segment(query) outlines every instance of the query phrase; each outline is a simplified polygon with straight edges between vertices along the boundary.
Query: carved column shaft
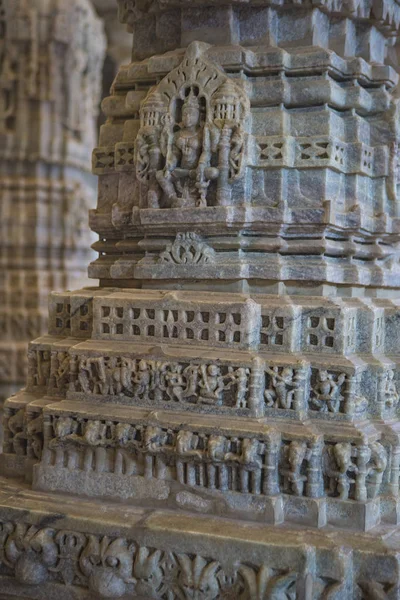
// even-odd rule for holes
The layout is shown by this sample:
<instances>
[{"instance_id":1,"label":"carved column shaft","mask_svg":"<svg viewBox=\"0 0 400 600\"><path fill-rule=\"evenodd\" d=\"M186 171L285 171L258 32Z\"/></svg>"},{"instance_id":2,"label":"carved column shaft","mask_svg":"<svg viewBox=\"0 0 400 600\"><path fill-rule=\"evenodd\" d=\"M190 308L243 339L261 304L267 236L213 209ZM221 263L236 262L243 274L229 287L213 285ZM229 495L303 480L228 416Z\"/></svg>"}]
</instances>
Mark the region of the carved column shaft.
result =
<instances>
[{"instance_id":1,"label":"carved column shaft","mask_svg":"<svg viewBox=\"0 0 400 600\"><path fill-rule=\"evenodd\" d=\"M47 296L51 290L79 286L86 282L85 268L91 254L89 248L92 238L87 226L87 211L94 204L96 184L89 171L88 156L96 138L96 116L98 108L100 76L104 50L104 40L101 24L87 0L73 0L65 5L55 0L47 3L42 1L3 0L0 4L0 197L2 229L0 247L2 270L0 285L0 397L4 398L24 384L26 375L26 352L27 342L45 331L47 322Z\"/></svg>"}]
</instances>

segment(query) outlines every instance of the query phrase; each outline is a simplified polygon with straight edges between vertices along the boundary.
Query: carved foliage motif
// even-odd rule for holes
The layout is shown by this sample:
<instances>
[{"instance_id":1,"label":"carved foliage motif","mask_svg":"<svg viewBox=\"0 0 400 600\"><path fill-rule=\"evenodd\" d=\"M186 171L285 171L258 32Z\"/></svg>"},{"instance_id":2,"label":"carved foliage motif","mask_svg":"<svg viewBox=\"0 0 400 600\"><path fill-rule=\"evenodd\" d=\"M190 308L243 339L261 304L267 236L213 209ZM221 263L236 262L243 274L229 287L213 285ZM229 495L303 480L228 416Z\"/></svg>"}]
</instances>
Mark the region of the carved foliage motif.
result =
<instances>
[{"instance_id":1,"label":"carved foliage motif","mask_svg":"<svg viewBox=\"0 0 400 600\"><path fill-rule=\"evenodd\" d=\"M68 586L70 594L79 593L79 588L88 590L97 598L122 598L134 596L157 600L294 600L299 597L312 598L347 597L347 587L344 579L326 580L318 575L283 567L270 566L267 556L267 564L244 563L239 561L228 571L217 558L174 551L166 551L143 545L123 537L110 537L54 528L42 528L21 522L17 523L7 521L0 523L0 551L2 559L0 569L0 574L13 574L18 582L34 586L52 582ZM354 586L363 592L363 598L384 598L394 587L389 583L368 581L355 574Z\"/></svg>"},{"instance_id":2,"label":"carved foliage motif","mask_svg":"<svg viewBox=\"0 0 400 600\"><path fill-rule=\"evenodd\" d=\"M23 584L36 585L51 581L88 588L99 598L120 598L129 593L156 600L167 598L171 600L197 600L238 599L242 600L276 598L276 594L286 594L285 598L293 598L293 585L297 577L297 573L247 565L239 565L232 574L226 574L218 561L198 555L163 551L138 545L123 538L110 538L64 530L40 529L30 525L7 523L0 524L0 541L4 564L15 573L16 579Z\"/></svg>"},{"instance_id":3,"label":"carved foliage motif","mask_svg":"<svg viewBox=\"0 0 400 600\"><path fill-rule=\"evenodd\" d=\"M135 144L136 177L142 185L142 206L152 208L203 207L214 204L224 205L232 203L232 183L242 176L245 162L246 146L245 124L249 111L249 102L241 87L203 57L205 46L194 42L188 49L183 62L149 92L140 108L141 126Z\"/></svg>"},{"instance_id":4,"label":"carved foliage motif","mask_svg":"<svg viewBox=\"0 0 400 600\"><path fill-rule=\"evenodd\" d=\"M214 262L215 258L215 253L213 249L204 242L202 240L198 235L192 232L185 233L178 233L174 242L168 245L165 250L160 254L159 261L161 263L170 263L180 265L190 265L210 263Z\"/></svg>"}]
</instances>

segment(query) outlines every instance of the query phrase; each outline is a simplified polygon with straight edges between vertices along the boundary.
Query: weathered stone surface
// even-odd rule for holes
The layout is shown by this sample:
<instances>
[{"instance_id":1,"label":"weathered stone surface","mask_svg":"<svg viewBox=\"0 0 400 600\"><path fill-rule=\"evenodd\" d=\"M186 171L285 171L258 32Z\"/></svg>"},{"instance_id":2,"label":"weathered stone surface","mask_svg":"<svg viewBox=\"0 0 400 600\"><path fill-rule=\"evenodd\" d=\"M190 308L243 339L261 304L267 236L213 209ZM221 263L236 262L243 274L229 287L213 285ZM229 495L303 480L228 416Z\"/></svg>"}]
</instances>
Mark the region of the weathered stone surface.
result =
<instances>
[{"instance_id":1,"label":"weathered stone surface","mask_svg":"<svg viewBox=\"0 0 400 600\"><path fill-rule=\"evenodd\" d=\"M100 90L99 85L104 49L104 40L101 24L88 0L74 0L70 2L2 0L0 4L0 195L1 217L0 255L2 267L0 281L0 395L1 402L22 386L26 378L26 351L28 342L45 331L47 323L47 298L48 292L87 284L85 269L91 254L89 247L92 240L87 225L87 210L95 205L95 180L90 176L88 156L96 139L96 114Z\"/></svg>"},{"instance_id":2,"label":"weathered stone surface","mask_svg":"<svg viewBox=\"0 0 400 600\"><path fill-rule=\"evenodd\" d=\"M107 117L92 164L99 177L98 206L90 213L99 257L88 270L101 287L51 294L49 306L49 332L29 344L27 388L6 402L4 450L0 462L5 490L0 505L6 561L0 569L0 584L6 594L87 598L298 600L400 598L399 567L400 402L398 119L396 44L400 13L393 1L283 4L270 0L227 1L120 0L120 16L134 32L133 62L121 68L103 108ZM39 564L31 546L47 548ZM10 480L17 475L25 482L18 485ZM24 549L10 555L9 545ZM17 492L20 505L11 504Z\"/></svg>"},{"instance_id":3,"label":"weathered stone surface","mask_svg":"<svg viewBox=\"0 0 400 600\"><path fill-rule=\"evenodd\" d=\"M377 534L360 537L344 532L319 532L293 526L289 532L265 525L253 525L167 511L152 511L125 506L123 512L118 505L75 498L63 499L62 508L55 497L48 497L7 484L3 479L0 500L2 515L1 547L5 557L3 571L0 575L2 598L21 597L38 600L53 596L64 600L98 598L163 598L227 598L249 600L268 598L396 598L398 593L399 569L397 561L392 555L394 528L385 527ZM18 493L19 506L9 507L9 497ZM102 514L101 528L94 514L98 509Z\"/></svg>"}]
</instances>

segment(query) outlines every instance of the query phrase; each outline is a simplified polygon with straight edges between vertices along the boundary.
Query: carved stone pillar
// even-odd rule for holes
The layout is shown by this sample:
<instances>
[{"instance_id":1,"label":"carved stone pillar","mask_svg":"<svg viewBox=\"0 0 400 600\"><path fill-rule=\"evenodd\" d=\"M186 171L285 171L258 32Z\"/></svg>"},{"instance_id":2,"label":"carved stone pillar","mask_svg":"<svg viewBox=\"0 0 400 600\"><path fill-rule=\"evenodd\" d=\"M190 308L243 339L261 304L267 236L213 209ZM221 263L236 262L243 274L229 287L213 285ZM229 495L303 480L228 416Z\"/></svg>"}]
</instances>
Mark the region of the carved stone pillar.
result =
<instances>
[{"instance_id":1,"label":"carved stone pillar","mask_svg":"<svg viewBox=\"0 0 400 600\"><path fill-rule=\"evenodd\" d=\"M5 491L0 500L0 543L5 559L0 568L0 590L17 597L26 592L106 598L195 598L199 600L288 598L313 599L399 598L399 458L400 422L399 389L400 295L397 54L400 9L395 0L282 3L277 0L119 0L120 16L133 33L132 63L121 68L103 108L107 118L93 154L93 169L99 176L98 206L89 214L99 256L88 268L91 276L100 280L100 287L53 294L49 301L49 333L30 343L28 388L6 402L5 449L0 459ZM25 476L27 490L11 478Z\"/></svg>"},{"instance_id":2,"label":"carved stone pillar","mask_svg":"<svg viewBox=\"0 0 400 600\"><path fill-rule=\"evenodd\" d=\"M88 155L96 137L96 114L100 90L100 74L103 60L104 40L101 24L87 0L51 1L0 0L0 196L1 218L0 253L1 267L0 292L0 396L2 400L25 384L26 376L26 353L28 341L45 331L47 323L47 298L50 291L76 287L87 282L85 269L91 254L89 247L93 238L87 226L87 210L94 205L96 184L89 171Z\"/></svg>"}]
</instances>

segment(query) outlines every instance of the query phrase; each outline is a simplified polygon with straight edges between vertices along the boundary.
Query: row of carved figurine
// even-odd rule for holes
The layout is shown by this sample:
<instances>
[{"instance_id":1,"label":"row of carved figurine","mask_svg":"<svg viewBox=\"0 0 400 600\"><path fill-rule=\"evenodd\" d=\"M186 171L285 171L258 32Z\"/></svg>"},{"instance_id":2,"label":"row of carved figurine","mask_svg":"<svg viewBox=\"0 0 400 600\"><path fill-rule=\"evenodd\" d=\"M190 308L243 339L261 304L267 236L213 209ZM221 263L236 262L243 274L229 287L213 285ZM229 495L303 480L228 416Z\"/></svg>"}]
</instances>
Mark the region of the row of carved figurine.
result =
<instances>
[{"instance_id":1,"label":"row of carved figurine","mask_svg":"<svg viewBox=\"0 0 400 600\"><path fill-rule=\"evenodd\" d=\"M25 419L22 410L6 416L4 452L28 456L54 466L87 471L108 472L120 475L141 475L148 479L176 480L185 485L273 496L280 493L289 493L299 496L320 497L326 495L365 500L378 496L381 491L384 473L391 491L397 494L399 475L398 455L390 449L391 455L390 474L388 470L388 451L379 441L357 445L347 442L323 442L322 437L311 440L283 440L278 432L272 428L269 435L250 438L198 433L186 430L173 430L150 425L146 426L95 420L86 420L69 416L53 417L51 423L42 421L41 414L30 420Z\"/></svg>"},{"instance_id":2,"label":"row of carved figurine","mask_svg":"<svg viewBox=\"0 0 400 600\"><path fill-rule=\"evenodd\" d=\"M0 547L2 555L2 564L0 571L7 575L11 572L19 583L34 586L55 583L68 586L70 591L87 588L99 598L119 598L127 594L155 600L167 598L174 600L234 600L243 600L283 598L295 598L301 579L309 594L303 598L327 598L333 591L336 597L349 598L345 578L324 580L315 575L304 573L277 565L267 549L264 564L259 565L238 561L233 571L225 572L219 560L193 553L160 550L144 546L123 537L110 537L84 533L79 531L42 528L21 522L5 522L0 524ZM383 586L360 578L355 585L358 591L379 592ZM386 598L386 595L368 595L368 598ZM342 563L340 572L346 573Z\"/></svg>"},{"instance_id":3,"label":"row of carved figurine","mask_svg":"<svg viewBox=\"0 0 400 600\"><path fill-rule=\"evenodd\" d=\"M52 352L45 349L30 353L29 381L31 386L46 386L59 392L72 391L104 396L125 396L140 401L180 403L218 407L223 406L234 409L250 409L260 413L269 408L301 410L307 408L314 411L335 413L344 412L360 413L368 406L366 399L357 393L354 377L345 374L324 369L310 369L309 365L272 367L254 363L251 367L221 365L210 363L182 363L124 357L94 357L71 355L67 352ZM399 399L393 370L388 370L383 377L380 394L385 409L397 408ZM352 410L345 406L352 405Z\"/></svg>"}]
</instances>

